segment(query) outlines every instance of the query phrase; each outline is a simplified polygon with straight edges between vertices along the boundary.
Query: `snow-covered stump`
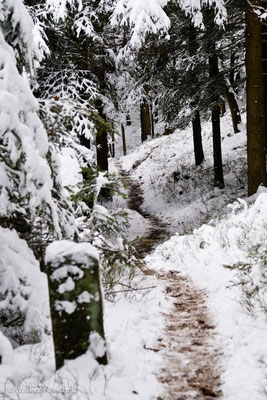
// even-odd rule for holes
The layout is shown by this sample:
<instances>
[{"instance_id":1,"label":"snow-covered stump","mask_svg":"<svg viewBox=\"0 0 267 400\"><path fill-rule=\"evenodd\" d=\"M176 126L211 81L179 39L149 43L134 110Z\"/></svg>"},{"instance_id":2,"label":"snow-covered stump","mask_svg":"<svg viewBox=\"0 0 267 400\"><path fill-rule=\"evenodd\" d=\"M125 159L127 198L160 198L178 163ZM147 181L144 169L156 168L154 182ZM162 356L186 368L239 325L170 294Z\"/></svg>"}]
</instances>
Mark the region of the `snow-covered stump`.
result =
<instances>
[{"instance_id":1,"label":"snow-covered stump","mask_svg":"<svg viewBox=\"0 0 267 400\"><path fill-rule=\"evenodd\" d=\"M87 352L88 350L92 352L92 356L101 364L107 364L107 359L103 323L103 310L99 274L99 268L98 253L96 249L88 243L77 243L66 241L56 241L48 246L46 253L46 264L49 283L50 306L51 310L53 337L54 341L56 364L56 370L63 366L64 360L73 359Z\"/></svg>"}]
</instances>

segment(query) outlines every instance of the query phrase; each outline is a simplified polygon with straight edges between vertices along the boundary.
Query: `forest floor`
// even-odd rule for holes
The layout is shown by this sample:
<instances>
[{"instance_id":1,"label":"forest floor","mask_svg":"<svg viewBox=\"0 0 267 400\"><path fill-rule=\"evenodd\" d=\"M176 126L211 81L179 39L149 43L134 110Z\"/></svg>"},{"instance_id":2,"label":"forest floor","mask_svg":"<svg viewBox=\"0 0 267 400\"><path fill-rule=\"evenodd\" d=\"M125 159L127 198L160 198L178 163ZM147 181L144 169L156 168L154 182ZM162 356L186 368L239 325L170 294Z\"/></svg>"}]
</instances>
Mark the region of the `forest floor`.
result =
<instances>
[{"instance_id":1,"label":"forest floor","mask_svg":"<svg viewBox=\"0 0 267 400\"><path fill-rule=\"evenodd\" d=\"M3 357L0 367L0 399L7 400L95 400L205 400L217 398L224 400L267 400L267 348L266 344L267 326L266 310L267 298L266 250L267 236L267 189L262 188L252 197L246 198L246 134L244 126L238 134L233 134L229 112L222 120L222 145L225 179L225 188L221 190L213 187L213 159L211 121L203 122L203 141L205 160L201 166L195 167L191 127L179 130L168 136L160 136L160 126L155 138L140 145L140 133L137 123L127 128L128 155L120 157L119 148L116 159L110 160L110 172L123 176L128 188L128 204L122 196L116 196L106 205L112 215L127 214L129 224L118 220L122 235L135 245L145 265L135 273L131 290L118 290L114 298L104 301L104 321L109 363L103 367L97 363L90 350L74 360L66 360L64 367L55 372L53 345L49 327L51 323L46 275L38 270L38 265L31 265L34 306L39 317L30 328L41 327L44 333L40 342L19 345L13 349L7 338L0 334L0 350ZM61 167L64 185L76 186L82 178L79 165L69 149L63 154ZM28 254L21 252L25 260L32 260ZM14 244L14 253L17 258L17 249Z\"/></svg>"},{"instance_id":2,"label":"forest floor","mask_svg":"<svg viewBox=\"0 0 267 400\"><path fill-rule=\"evenodd\" d=\"M243 125L238 135L233 133L229 112L222 119L222 145L225 188L221 190L213 186L213 159L211 121L203 122L202 131L205 160L201 166L195 168L191 127L178 131L168 136L159 136L138 146L140 132L135 125L128 127L129 154L118 159L128 187L128 206L135 230L136 242L145 260L146 266L155 287L147 297L157 297L151 308L145 299L138 324L145 318L150 323L135 330L138 337L136 343L154 351L155 358L147 360L147 355L139 352L138 368L147 372L145 386L153 389L145 393L137 390L139 399L157 399L170 400L219 398L226 400L264 400L267 394L267 347L264 343L267 330L266 315L267 292L262 267L266 256L264 244L267 239L266 219L267 215L267 195L264 188L259 188L259 192L250 198L246 198L246 132ZM153 380L153 374L162 383L158 387ZM128 350L131 354L131 346L128 341Z\"/></svg>"},{"instance_id":3,"label":"forest floor","mask_svg":"<svg viewBox=\"0 0 267 400\"><path fill-rule=\"evenodd\" d=\"M172 309L163 313L165 324L164 334L155 345L152 350L156 352L161 352L165 364L158 374L157 378L164 386L163 394L157 399L172 400L210 399L219 398L221 394L220 385L220 350L216 341L216 335L214 331L214 324L208 310L206 303L207 294L195 286L190 278L182 276L177 270L163 271L157 271L144 267L144 274L153 276L163 283L164 293L167 302L173 303ZM149 222L149 228L145 236L140 238L136 245L139 256L144 257L168 237L168 224L158 217L143 210L143 192L139 182L131 177L130 173L123 170L120 164L116 165L127 186L127 204L130 210L134 210L144 217Z\"/></svg>"}]
</instances>

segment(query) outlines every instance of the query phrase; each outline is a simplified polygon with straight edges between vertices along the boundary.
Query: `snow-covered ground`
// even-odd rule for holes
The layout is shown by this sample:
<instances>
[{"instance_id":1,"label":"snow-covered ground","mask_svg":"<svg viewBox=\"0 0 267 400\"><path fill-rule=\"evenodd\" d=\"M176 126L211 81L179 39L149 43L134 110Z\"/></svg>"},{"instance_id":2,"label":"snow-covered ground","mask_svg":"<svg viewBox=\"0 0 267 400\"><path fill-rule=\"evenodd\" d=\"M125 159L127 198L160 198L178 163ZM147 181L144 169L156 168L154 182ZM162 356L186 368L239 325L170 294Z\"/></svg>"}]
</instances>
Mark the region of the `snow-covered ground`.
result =
<instances>
[{"instance_id":1,"label":"snow-covered ground","mask_svg":"<svg viewBox=\"0 0 267 400\"><path fill-rule=\"evenodd\" d=\"M122 158L122 165L125 170L133 169L133 177L141 183L144 193L145 206L150 212L160 215L170 223L172 232L186 233L190 231L213 216L225 212L225 206L239 197L244 197L246 193L246 153L245 149L246 137L245 128L241 126L241 133L233 134L230 115L226 114L221 120L223 162L225 178L225 189L213 188L213 162L211 122L204 123L202 131L205 160L201 166L195 167L194 160L192 130L190 126L184 130L179 130L168 136L164 136L148 141L127 156ZM137 143L140 139L136 137Z\"/></svg>"},{"instance_id":2,"label":"snow-covered ground","mask_svg":"<svg viewBox=\"0 0 267 400\"><path fill-rule=\"evenodd\" d=\"M127 156L121 158L123 168L132 171L132 176L140 182L144 193L145 208L151 213L156 213L169 222L169 230L173 236L146 258L147 266L155 270L176 270L190 277L197 286L207 291L209 311L216 324L216 332L222 353L222 400L262 400L266 398L267 384L266 303L266 240L267 194L262 190L251 199L236 200L246 194L245 175L246 171L245 130L233 135L229 115L222 119L222 142L226 187L222 190L213 188L211 127L209 122L202 125L205 161L201 167L194 167L192 135L190 128L173 134L148 141ZM138 291L130 299L119 294L115 302L105 302L105 328L110 363L104 367L99 365L92 359L90 351L77 359L67 362L64 368L54 374L54 362L51 349L51 339L47 335L40 344L21 346L13 350L5 337L0 336L0 343L5 355L0 366L0 397L4 399L41 399L140 400L155 400L162 395L163 387L155 377L165 364L161 353L152 350L164 331L164 318L162 313L169 310L173 303L166 299L164 286L153 275L140 278L140 289L148 286L152 289ZM129 239L143 235L149 227L143 217L131 210L130 218ZM38 305L41 316L41 307L47 309L49 300L42 294L47 292L44 275L37 271L40 276L38 283L43 303ZM134 148L140 132L132 126L128 133L132 132L130 148ZM70 173L68 166L68 152L65 152L63 167ZM38 269L30 252L27 257L33 268ZM126 207L125 202L116 198L116 207ZM17 236L14 240L15 247L24 245ZM77 168L72 166L75 176L79 175ZM239 264L239 268L232 269L227 267ZM48 318L44 315L45 324Z\"/></svg>"},{"instance_id":3,"label":"snow-covered ground","mask_svg":"<svg viewBox=\"0 0 267 400\"><path fill-rule=\"evenodd\" d=\"M208 306L215 322L218 342L221 346L223 367L222 382L223 400L262 400L266 398L267 380L267 348L266 344L267 322L266 308L267 294L266 279L266 246L267 232L266 228L267 206L267 193L262 193L250 208L241 200L235 203L231 213L219 223L213 225L204 225L197 229L190 235L181 236L177 235L157 248L155 252L147 258L148 267L155 269L160 266L161 270L177 270L190 277L198 287L206 289L208 293ZM251 270L243 275L238 273L238 269L231 270L225 266L232 266L239 263L244 267L251 263ZM242 288L246 281L247 287Z\"/></svg>"},{"instance_id":4,"label":"snow-covered ground","mask_svg":"<svg viewBox=\"0 0 267 400\"><path fill-rule=\"evenodd\" d=\"M150 350L161 334L164 327L164 320L159 314L159 310L168 310L168 305L163 295L163 289L154 278L149 278L143 285L154 287L150 290L138 293L130 301L122 297L114 303L107 303L105 309L105 317L106 337L108 345L109 361L107 366L101 367L93 360L90 352L68 363L54 376L54 362L52 356L51 340L44 341L40 344L20 346L17 350L12 350L7 339L1 334L1 350L5 347L3 363L0 367L1 376L0 385L1 399L58 399L110 400L141 399L156 399L162 390L160 383L156 380L156 373L163 366L161 355Z\"/></svg>"},{"instance_id":5,"label":"snow-covered ground","mask_svg":"<svg viewBox=\"0 0 267 400\"><path fill-rule=\"evenodd\" d=\"M205 162L199 167L194 166L192 135L190 127L183 131L177 131L172 135L148 141L126 157L122 157L122 164L125 170L131 170L134 178L141 182L144 194L145 208L151 213L158 214L169 222L170 231L177 234L157 248L155 252L146 258L147 266L155 270L177 270L190 277L197 286L208 291L208 307L216 323L216 331L223 354L222 359L223 366L222 383L223 399L235 400L264 399L267 394L267 348L265 341L267 330L266 305L267 300L266 271L266 237L267 195L262 188L257 195L245 200L238 199L246 196L246 135L244 127L239 134L233 134L230 118L228 114L222 120L222 147L225 177L225 189L213 188L211 123L205 123L202 131L205 157ZM225 268L236 264L239 268Z\"/></svg>"}]
</instances>

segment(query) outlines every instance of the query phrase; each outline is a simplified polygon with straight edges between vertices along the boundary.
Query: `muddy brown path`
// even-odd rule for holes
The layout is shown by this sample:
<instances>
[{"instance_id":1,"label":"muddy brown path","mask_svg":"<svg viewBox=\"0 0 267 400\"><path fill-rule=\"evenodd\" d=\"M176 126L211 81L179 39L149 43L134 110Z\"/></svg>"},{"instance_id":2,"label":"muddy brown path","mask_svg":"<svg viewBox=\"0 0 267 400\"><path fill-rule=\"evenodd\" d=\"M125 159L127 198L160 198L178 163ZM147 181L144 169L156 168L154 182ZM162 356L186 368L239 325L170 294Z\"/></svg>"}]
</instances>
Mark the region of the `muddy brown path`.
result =
<instances>
[{"instance_id":1,"label":"muddy brown path","mask_svg":"<svg viewBox=\"0 0 267 400\"><path fill-rule=\"evenodd\" d=\"M216 344L216 336L214 332L214 327L208 313L207 307L205 303L206 296L205 292L194 287L190 279L180 275L177 271L157 273L158 278L166 284L166 296L171 297L173 301L173 308L171 312L164 315L166 322L165 334L158 347L161 350L166 361L166 365L159 374L158 379L165 385L165 395L161 399L168 400L215 399L221 398L220 381L220 351Z\"/></svg>"},{"instance_id":2,"label":"muddy brown path","mask_svg":"<svg viewBox=\"0 0 267 400\"><path fill-rule=\"evenodd\" d=\"M220 375L221 371L220 362L221 353L217 343L213 324L207 308L206 301L207 296L205 291L198 289L189 278L183 276L177 271L162 271L144 270L147 275L155 275L164 285L166 298L172 301L173 306L169 314L163 314L166 321L166 327L164 333L152 350L161 352L165 361L165 367L158 374L157 378L164 386L164 394L157 400L201 400L222 399L222 394L220 388ZM160 243L168 238L167 224L157 217L143 210L143 194L140 184L136 181L118 165L119 170L127 185L128 199L128 207L136 211L149 220L151 228L146 237L137 244L137 249L141 257L145 257Z\"/></svg>"},{"instance_id":3,"label":"muddy brown path","mask_svg":"<svg viewBox=\"0 0 267 400\"><path fill-rule=\"evenodd\" d=\"M124 171L118 163L117 165L121 176L124 180L126 184L127 188L127 204L129 209L133 210L137 212L149 221L150 228L145 238L135 241L135 246L142 259L147 255L158 245L166 239L167 235L167 223L164 222L159 218L143 210L143 193L139 183L132 178L129 172Z\"/></svg>"}]
</instances>

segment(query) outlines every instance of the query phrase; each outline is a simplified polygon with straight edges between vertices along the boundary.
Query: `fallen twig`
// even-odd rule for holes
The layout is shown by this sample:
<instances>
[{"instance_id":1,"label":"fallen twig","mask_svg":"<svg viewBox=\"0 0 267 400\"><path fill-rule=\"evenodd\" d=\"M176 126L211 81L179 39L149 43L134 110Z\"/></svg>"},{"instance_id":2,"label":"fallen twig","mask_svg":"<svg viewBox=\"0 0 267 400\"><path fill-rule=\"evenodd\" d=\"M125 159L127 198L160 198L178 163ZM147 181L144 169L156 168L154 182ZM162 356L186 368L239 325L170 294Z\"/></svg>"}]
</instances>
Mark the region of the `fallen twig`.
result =
<instances>
[{"instance_id":1,"label":"fallen twig","mask_svg":"<svg viewBox=\"0 0 267 400\"><path fill-rule=\"evenodd\" d=\"M157 286L152 286L148 287L141 288L133 289L135 288L124 290L115 291L106 293L106 295L110 295L118 293L122 293L126 292L137 291L147 290L155 288Z\"/></svg>"}]
</instances>

